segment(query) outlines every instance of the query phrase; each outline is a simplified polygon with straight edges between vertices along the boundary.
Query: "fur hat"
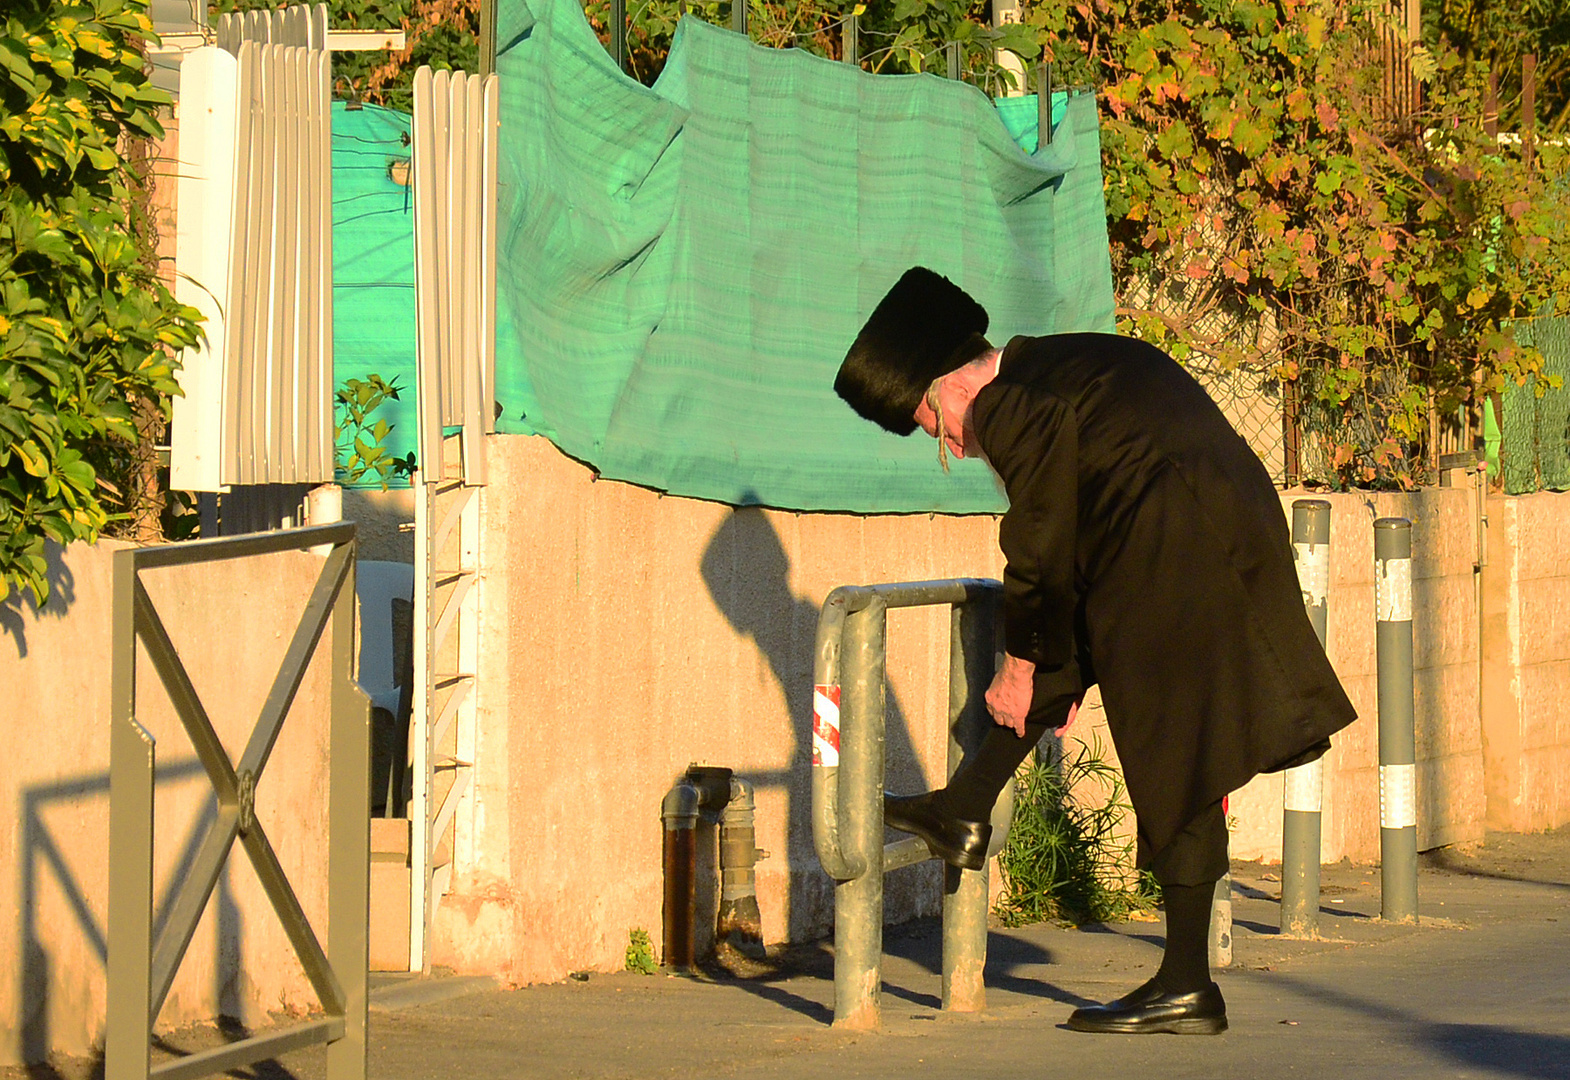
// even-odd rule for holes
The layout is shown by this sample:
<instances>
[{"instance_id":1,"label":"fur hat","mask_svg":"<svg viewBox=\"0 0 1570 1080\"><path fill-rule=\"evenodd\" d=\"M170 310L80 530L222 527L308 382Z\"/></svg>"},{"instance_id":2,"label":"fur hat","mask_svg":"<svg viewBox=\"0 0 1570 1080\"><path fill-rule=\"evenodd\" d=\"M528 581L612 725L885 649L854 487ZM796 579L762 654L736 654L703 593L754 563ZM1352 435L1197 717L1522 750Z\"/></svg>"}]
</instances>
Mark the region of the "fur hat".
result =
<instances>
[{"instance_id":1,"label":"fur hat","mask_svg":"<svg viewBox=\"0 0 1570 1080\"><path fill-rule=\"evenodd\" d=\"M919 265L908 270L881 300L857 336L839 370L833 388L859 415L902 437L917 429L914 413L931 382L956 369L991 347L983 336L989 321L987 313L972 297L944 277Z\"/></svg>"}]
</instances>

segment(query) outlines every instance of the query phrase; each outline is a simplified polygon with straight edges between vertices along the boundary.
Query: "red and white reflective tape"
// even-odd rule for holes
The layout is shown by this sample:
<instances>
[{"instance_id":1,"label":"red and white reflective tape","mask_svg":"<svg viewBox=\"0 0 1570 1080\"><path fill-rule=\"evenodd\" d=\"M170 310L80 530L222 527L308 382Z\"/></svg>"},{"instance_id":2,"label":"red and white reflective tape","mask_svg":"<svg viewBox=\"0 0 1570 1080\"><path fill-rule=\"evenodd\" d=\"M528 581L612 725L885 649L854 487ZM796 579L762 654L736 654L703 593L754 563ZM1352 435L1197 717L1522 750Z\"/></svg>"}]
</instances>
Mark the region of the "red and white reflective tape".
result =
<instances>
[{"instance_id":1,"label":"red and white reflective tape","mask_svg":"<svg viewBox=\"0 0 1570 1080\"><path fill-rule=\"evenodd\" d=\"M812 762L813 766L837 767L839 763L840 726L840 687L836 685L815 685L813 697L813 723Z\"/></svg>"}]
</instances>

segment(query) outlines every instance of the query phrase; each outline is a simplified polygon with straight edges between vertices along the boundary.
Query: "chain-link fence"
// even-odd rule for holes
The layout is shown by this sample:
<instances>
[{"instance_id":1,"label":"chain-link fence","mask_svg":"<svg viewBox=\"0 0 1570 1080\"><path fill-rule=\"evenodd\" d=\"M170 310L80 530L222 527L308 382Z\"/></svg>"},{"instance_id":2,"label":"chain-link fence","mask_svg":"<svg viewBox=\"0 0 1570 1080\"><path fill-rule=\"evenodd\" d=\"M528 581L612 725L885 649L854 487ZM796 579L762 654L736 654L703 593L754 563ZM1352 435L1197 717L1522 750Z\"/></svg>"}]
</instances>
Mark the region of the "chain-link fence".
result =
<instances>
[{"instance_id":1,"label":"chain-link fence","mask_svg":"<svg viewBox=\"0 0 1570 1080\"><path fill-rule=\"evenodd\" d=\"M1506 493L1521 494L1541 490L1570 490L1570 317L1537 318L1517 327L1517 341L1538 348L1543 355L1543 375L1530 377L1522 384L1507 383L1500 400L1500 465Z\"/></svg>"},{"instance_id":2,"label":"chain-link fence","mask_svg":"<svg viewBox=\"0 0 1570 1080\"><path fill-rule=\"evenodd\" d=\"M1229 370L1197 357L1186 366L1190 373L1210 395L1232 425L1260 458L1276 485L1287 485L1287 451L1283 418L1284 403L1282 383L1272 371L1260 367L1240 366Z\"/></svg>"}]
</instances>

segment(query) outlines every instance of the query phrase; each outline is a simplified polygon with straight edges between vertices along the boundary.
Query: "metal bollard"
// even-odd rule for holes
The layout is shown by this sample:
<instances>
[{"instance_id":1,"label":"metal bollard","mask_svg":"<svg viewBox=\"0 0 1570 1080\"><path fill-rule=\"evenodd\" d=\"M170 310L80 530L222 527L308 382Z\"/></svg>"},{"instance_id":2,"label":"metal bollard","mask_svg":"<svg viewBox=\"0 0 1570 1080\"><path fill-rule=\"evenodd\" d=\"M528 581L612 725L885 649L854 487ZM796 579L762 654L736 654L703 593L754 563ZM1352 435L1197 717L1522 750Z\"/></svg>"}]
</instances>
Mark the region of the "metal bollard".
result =
<instances>
[{"instance_id":1,"label":"metal bollard","mask_svg":"<svg viewBox=\"0 0 1570 1080\"><path fill-rule=\"evenodd\" d=\"M1378 715L1382 876L1381 917L1394 922L1415 922L1418 915L1415 774L1415 723L1413 662L1411 521L1403 518L1383 518L1375 522Z\"/></svg>"},{"instance_id":2,"label":"metal bollard","mask_svg":"<svg viewBox=\"0 0 1570 1080\"><path fill-rule=\"evenodd\" d=\"M950 694L947 776L954 775L966 754L976 751L992 723L983 699L995 670L999 630L996 594L984 594L980 600L951 609ZM987 943L988 870L972 871L944 865L942 1008L957 1011L979 1011L985 1007L984 969ZM992 811L993 837L1005 837L1013 815L1013 783L1006 785ZM989 842L989 856L997 853L1001 840Z\"/></svg>"},{"instance_id":3,"label":"metal bollard","mask_svg":"<svg viewBox=\"0 0 1570 1080\"><path fill-rule=\"evenodd\" d=\"M957 766L960 755L979 741L985 716L984 694L995 664L997 581L957 580L838 588L825 600L819 621L814 674L813 789L813 842L824 870L835 879L835 1026L869 1030L879 1025L884 873L935 857L918 836L884 845L882 806L884 772L886 617L888 607L951 604L950 770ZM987 876L985 871L948 871L945 876L943 948L943 1005L957 1011L980 1009L984 1000L983 970L986 946ZM1003 844L1012 812L1011 785L994 808L992 854Z\"/></svg>"},{"instance_id":4,"label":"metal bollard","mask_svg":"<svg viewBox=\"0 0 1570 1080\"><path fill-rule=\"evenodd\" d=\"M1312 937L1317 933L1322 855L1322 826L1323 758L1285 771L1284 788L1280 929L1283 934L1296 937ZM1329 552L1331 503L1323 500L1300 499L1293 502L1292 537L1296 566L1307 613L1322 647L1326 644L1328 605Z\"/></svg>"},{"instance_id":5,"label":"metal bollard","mask_svg":"<svg viewBox=\"0 0 1570 1080\"><path fill-rule=\"evenodd\" d=\"M1233 959L1233 926L1230 872L1215 883L1213 894L1208 949L1209 961L1211 968L1223 968L1231 966Z\"/></svg>"}]
</instances>

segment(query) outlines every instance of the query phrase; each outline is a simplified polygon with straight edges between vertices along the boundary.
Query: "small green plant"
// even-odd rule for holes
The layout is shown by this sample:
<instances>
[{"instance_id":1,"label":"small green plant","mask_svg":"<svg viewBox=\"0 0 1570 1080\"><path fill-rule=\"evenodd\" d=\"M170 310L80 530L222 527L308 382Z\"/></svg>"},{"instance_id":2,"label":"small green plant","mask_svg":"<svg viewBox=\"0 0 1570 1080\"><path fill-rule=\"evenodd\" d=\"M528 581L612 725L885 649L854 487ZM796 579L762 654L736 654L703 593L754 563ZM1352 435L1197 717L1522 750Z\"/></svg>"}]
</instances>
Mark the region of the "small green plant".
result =
<instances>
[{"instance_id":1,"label":"small green plant","mask_svg":"<svg viewBox=\"0 0 1570 1080\"><path fill-rule=\"evenodd\" d=\"M630 928L629 939L625 955L625 970L648 975L658 974L658 966L655 960L652 943L647 931L640 928Z\"/></svg>"},{"instance_id":2,"label":"small green plant","mask_svg":"<svg viewBox=\"0 0 1570 1080\"><path fill-rule=\"evenodd\" d=\"M1009 927L1050 920L1073 924L1119 920L1154 906L1158 890L1151 876L1134 871L1134 840L1118 831L1130 810L1121 776L1105 759L1099 739L1070 756L1033 764L1016 779L1016 810L1010 834L999 859L1004 888L994 908L999 918Z\"/></svg>"},{"instance_id":3,"label":"small green plant","mask_svg":"<svg viewBox=\"0 0 1570 1080\"><path fill-rule=\"evenodd\" d=\"M415 468L415 455L412 451L402 458L393 455L384 444L395 426L380 418L372 420L372 414L388 400L399 400L402 389L395 379L388 381L374 373L363 380L350 378L335 393L336 419L334 434L336 473L340 482L354 485L370 474L380 482L382 490L387 490L391 478L409 476Z\"/></svg>"}]
</instances>

